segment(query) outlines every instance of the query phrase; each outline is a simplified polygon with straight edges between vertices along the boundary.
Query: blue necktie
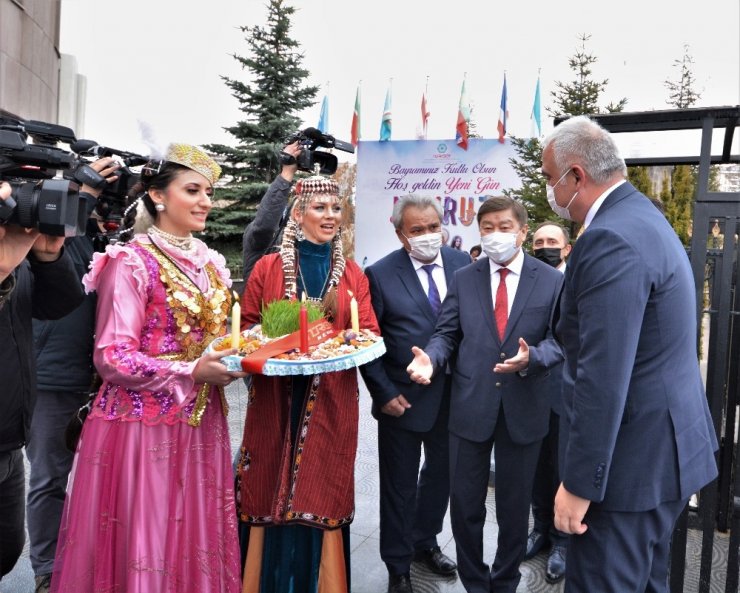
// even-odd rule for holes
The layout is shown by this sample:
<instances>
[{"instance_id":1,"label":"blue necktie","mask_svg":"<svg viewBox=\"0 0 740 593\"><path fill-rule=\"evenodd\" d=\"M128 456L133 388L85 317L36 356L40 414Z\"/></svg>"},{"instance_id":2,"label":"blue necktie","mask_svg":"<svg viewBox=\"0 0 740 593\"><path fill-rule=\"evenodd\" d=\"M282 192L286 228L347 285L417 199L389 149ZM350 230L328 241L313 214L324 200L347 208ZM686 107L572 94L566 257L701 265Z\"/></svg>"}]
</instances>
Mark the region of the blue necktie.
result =
<instances>
[{"instance_id":1,"label":"blue necktie","mask_svg":"<svg viewBox=\"0 0 740 593\"><path fill-rule=\"evenodd\" d=\"M437 264L428 264L421 267L427 274L429 282L428 299L435 317L439 314L441 307L441 300L437 286L433 278L432 273Z\"/></svg>"}]
</instances>

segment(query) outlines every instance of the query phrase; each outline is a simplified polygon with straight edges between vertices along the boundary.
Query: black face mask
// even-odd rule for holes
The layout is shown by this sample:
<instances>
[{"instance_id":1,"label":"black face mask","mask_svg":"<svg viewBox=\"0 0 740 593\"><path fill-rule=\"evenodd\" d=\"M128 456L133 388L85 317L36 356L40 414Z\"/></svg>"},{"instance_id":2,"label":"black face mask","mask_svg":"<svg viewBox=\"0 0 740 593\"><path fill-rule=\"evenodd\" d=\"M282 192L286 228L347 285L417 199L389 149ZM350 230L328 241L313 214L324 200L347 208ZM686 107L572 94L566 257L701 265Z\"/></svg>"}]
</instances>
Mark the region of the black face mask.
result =
<instances>
[{"instance_id":1,"label":"black face mask","mask_svg":"<svg viewBox=\"0 0 740 593\"><path fill-rule=\"evenodd\" d=\"M561 248L540 248L534 249L533 253L534 257L548 264L553 267L557 267L562 261Z\"/></svg>"}]
</instances>

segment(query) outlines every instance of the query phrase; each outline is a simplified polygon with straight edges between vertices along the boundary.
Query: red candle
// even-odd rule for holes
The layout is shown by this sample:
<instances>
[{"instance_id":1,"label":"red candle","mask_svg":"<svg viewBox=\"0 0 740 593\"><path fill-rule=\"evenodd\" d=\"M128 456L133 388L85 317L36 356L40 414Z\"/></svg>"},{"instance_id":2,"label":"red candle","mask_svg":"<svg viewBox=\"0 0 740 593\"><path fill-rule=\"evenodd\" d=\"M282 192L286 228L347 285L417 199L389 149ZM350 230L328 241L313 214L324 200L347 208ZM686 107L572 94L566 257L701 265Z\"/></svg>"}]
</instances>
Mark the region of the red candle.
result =
<instances>
[{"instance_id":1,"label":"red candle","mask_svg":"<svg viewBox=\"0 0 740 593\"><path fill-rule=\"evenodd\" d=\"M306 305L302 303L300 308L299 317L300 343L300 351L304 354L308 352L308 318Z\"/></svg>"}]
</instances>

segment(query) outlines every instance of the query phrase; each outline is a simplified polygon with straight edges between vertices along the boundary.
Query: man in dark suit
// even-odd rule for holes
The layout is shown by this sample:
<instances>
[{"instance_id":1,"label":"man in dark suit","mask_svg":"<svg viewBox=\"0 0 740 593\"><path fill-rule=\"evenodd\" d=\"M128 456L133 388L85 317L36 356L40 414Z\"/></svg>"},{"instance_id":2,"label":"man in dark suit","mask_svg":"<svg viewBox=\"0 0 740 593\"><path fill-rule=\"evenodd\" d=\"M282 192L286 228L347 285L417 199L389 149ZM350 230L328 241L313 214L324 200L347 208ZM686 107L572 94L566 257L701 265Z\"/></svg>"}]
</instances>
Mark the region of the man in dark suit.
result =
<instances>
[{"instance_id":1,"label":"man in dark suit","mask_svg":"<svg viewBox=\"0 0 740 593\"><path fill-rule=\"evenodd\" d=\"M460 577L468 593L514 593L521 577L519 567L525 555L532 484L540 445L548 429L550 401L544 385L549 379L548 369L562 360L562 353L550 330L551 314L562 284L562 274L552 267L522 252L521 246L527 234L527 212L519 202L502 196L483 201L477 215L484 258L456 272L434 333L424 350L414 347L415 358L407 369L413 381L426 384L438 373L443 372L451 358L456 355L453 371L450 411L450 509ZM491 568L483 560L483 531L486 513L485 506L492 448L495 462L496 515L499 528L497 553Z\"/></svg>"},{"instance_id":2,"label":"man in dark suit","mask_svg":"<svg viewBox=\"0 0 740 593\"><path fill-rule=\"evenodd\" d=\"M411 592L409 572L412 559L422 562L435 573L449 575L456 572L456 564L440 551L436 536L441 530L449 499L448 419L449 415L450 381L448 373L440 373L427 389L410 381L405 369L412 359L411 346L427 341L433 332L438 314L454 272L472 261L468 254L442 245L441 227L442 211L438 199L412 194L401 197L394 206L392 221L402 246L365 270L369 280L372 302L386 346L386 354L379 360L359 368L373 399L373 415L378 421L378 443L380 467L380 554L389 571L389 593ZM419 472L422 444L426 461Z\"/></svg>"},{"instance_id":3,"label":"man in dark suit","mask_svg":"<svg viewBox=\"0 0 740 593\"><path fill-rule=\"evenodd\" d=\"M570 593L612 592L617 593L667 592L669 544L675 522L690 497L718 475L713 451L717 445L699 370L696 347L695 284L685 250L667 221L648 199L626 181L626 167L610 134L584 115L562 122L543 143L542 172L548 184L548 200L556 213L582 223L586 229L574 246L567 268L556 330L565 352L560 443L560 486L555 501L555 527L574 536L570 537L565 590Z\"/></svg>"},{"instance_id":4,"label":"man in dark suit","mask_svg":"<svg viewBox=\"0 0 740 593\"><path fill-rule=\"evenodd\" d=\"M560 581L565 575L568 535L559 531L554 527L554 498L559 486L558 469L558 451L560 415L562 411L562 364L551 369L550 379L545 387L549 393L551 408L548 433L542 444L535 474L532 496L532 513L534 520L533 528L528 537L525 560L534 557L541 550L550 545L549 552L545 568L545 580L552 584ZM568 230L557 222L547 221L540 224L535 230L532 237L533 256L564 273L567 265L565 260L571 249Z\"/></svg>"}]
</instances>

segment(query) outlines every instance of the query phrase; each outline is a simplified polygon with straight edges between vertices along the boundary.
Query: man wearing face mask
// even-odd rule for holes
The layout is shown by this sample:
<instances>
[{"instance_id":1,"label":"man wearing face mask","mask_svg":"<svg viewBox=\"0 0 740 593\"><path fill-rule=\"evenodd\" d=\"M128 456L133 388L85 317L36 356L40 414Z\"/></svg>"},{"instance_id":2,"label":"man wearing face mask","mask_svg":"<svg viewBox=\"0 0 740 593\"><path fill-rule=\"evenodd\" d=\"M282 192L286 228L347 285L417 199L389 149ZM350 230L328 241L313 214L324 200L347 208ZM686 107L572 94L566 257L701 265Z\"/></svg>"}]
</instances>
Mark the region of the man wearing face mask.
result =
<instances>
[{"instance_id":1,"label":"man wearing face mask","mask_svg":"<svg viewBox=\"0 0 740 593\"><path fill-rule=\"evenodd\" d=\"M559 531L554 527L553 516L554 497L559 485L558 474L558 441L560 414L562 410L562 364L551 369L550 379L543 388L548 391L551 404L548 434L543 441L536 468L532 498L532 512L534 519L534 526L528 536L525 560L533 557L549 543L550 549L545 569L545 577L548 583L555 583L561 580L565 574L568 534ZM546 221L539 225L533 235L533 256L564 273L566 266L565 259L570 252L569 234L566 228L556 222Z\"/></svg>"},{"instance_id":2,"label":"man wearing face mask","mask_svg":"<svg viewBox=\"0 0 740 593\"><path fill-rule=\"evenodd\" d=\"M391 218L402 246L366 269L374 308L387 350L383 358L360 368L373 400L373 415L378 421L378 438L380 477L380 552L389 572L389 592L398 593L413 591L409 577L410 562L419 561L436 574L451 575L456 572L456 564L440 551L436 536L441 530L449 499L448 435L447 428L450 398L450 375L441 372L428 388L411 383L405 370L412 358L411 346L426 342L433 332L440 308L455 271L470 263L469 254L442 245L441 221L443 212L437 199L413 194L401 197L395 204ZM425 463L419 472L422 445L424 449Z\"/></svg>"},{"instance_id":3,"label":"man wearing face mask","mask_svg":"<svg viewBox=\"0 0 740 593\"><path fill-rule=\"evenodd\" d=\"M514 593L521 578L519 567L525 555L532 484L541 442L548 430L550 396L544 387L549 380L549 369L561 362L563 354L550 329L551 314L562 284L562 273L523 252L521 246L527 235L527 210L518 202L506 197L491 197L481 204L477 215L484 257L455 273L434 333L424 350L414 347L414 360L406 370L415 383L430 384L454 356L450 414L450 508L460 578L468 593ZM485 504L492 448L495 462L496 515L499 528L497 552L491 568L483 559L483 534L486 512Z\"/></svg>"},{"instance_id":4,"label":"man wearing face mask","mask_svg":"<svg viewBox=\"0 0 740 593\"><path fill-rule=\"evenodd\" d=\"M562 122L543 143L542 170L553 209L586 227L570 255L555 329L565 351L560 442L560 485L555 500L555 526L570 535L565 589L566 593L644 593L667 593L669 549L674 525L689 498L717 476L715 456L717 441L699 369L696 346L697 311L694 279L686 252L666 219L627 179L627 169L611 134L586 116L576 116Z\"/></svg>"}]
</instances>

